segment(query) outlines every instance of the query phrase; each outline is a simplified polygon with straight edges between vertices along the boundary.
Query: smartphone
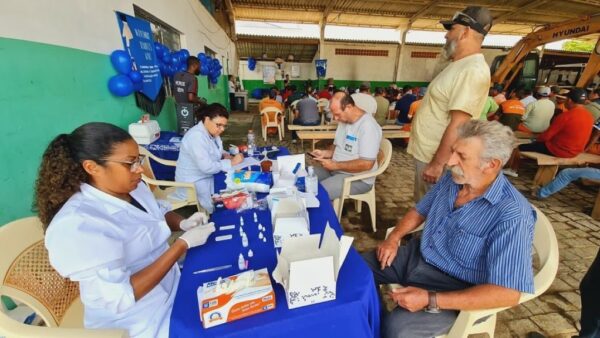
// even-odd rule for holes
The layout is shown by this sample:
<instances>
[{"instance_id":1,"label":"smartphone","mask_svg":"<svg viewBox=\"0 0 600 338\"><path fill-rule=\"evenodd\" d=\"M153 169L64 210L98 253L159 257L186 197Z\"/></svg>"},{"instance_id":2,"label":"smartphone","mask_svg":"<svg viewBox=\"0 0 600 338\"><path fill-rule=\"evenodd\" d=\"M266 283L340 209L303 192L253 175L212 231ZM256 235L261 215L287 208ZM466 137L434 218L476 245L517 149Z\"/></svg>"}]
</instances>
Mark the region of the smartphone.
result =
<instances>
[{"instance_id":1,"label":"smartphone","mask_svg":"<svg viewBox=\"0 0 600 338\"><path fill-rule=\"evenodd\" d=\"M316 158L316 154L315 156L314 154L310 152L305 154L309 155L308 156L312 158Z\"/></svg>"}]
</instances>

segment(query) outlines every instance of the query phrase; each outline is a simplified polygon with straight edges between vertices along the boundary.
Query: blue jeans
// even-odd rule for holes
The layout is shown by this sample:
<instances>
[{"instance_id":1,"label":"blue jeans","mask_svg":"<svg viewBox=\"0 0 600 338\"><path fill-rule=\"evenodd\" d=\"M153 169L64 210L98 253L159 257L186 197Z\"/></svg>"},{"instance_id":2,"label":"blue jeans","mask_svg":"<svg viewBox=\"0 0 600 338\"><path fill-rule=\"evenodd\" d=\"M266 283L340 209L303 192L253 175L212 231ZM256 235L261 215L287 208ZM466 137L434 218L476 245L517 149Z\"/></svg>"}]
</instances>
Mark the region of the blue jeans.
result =
<instances>
[{"instance_id":1,"label":"blue jeans","mask_svg":"<svg viewBox=\"0 0 600 338\"><path fill-rule=\"evenodd\" d=\"M379 262L374 251L363 253L363 258L372 271L376 285L383 284L397 283L406 286L412 286L434 291L447 291L462 290L473 286L472 284L462 281L448 275L434 266L429 264L422 258L420 250L420 239L411 239L407 244L400 247L396 257L390 267L381 270ZM382 338L404 338L433 337L445 334L450 330L458 315L459 311L449 310L443 310L439 313L430 313L423 311L419 311L412 313L402 307L397 307L389 313L383 309L381 334Z\"/></svg>"},{"instance_id":2,"label":"blue jeans","mask_svg":"<svg viewBox=\"0 0 600 338\"><path fill-rule=\"evenodd\" d=\"M546 198L562 189L566 186L571 182L580 178L585 178L589 179L600 180L600 169L592 168L567 168L569 169L564 169L549 183L538 191L538 197L542 198Z\"/></svg>"}]
</instances>

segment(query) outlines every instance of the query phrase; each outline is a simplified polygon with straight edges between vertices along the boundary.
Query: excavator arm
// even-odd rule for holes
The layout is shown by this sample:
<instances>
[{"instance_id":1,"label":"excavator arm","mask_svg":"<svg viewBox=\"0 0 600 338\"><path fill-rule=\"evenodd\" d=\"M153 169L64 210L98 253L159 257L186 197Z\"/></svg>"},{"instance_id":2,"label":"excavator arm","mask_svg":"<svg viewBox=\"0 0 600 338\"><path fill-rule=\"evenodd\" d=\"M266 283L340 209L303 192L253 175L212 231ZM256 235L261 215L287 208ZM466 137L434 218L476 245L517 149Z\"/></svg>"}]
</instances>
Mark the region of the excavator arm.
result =
<instances>
[{"instance_id":1,"label":"excavator arm","mask_svg":"<svg viewBox=\"0 0 600 338\"><path fill-rule=\"evenodd\" d=\"M587 35L600 32L600 15L594 15L571 20L564 22L545 26L523 37L511 50L506 56L494 73L491 78L492 83L502 84L506 89L511 81L506 79L509 74L523 59L530 51L539 46L548 43ZM597 74L600 69L600 57L597 43L595 50L591 54L588 65L579 80L576 86L584 86Z\"/></svg>"}]
</instances>

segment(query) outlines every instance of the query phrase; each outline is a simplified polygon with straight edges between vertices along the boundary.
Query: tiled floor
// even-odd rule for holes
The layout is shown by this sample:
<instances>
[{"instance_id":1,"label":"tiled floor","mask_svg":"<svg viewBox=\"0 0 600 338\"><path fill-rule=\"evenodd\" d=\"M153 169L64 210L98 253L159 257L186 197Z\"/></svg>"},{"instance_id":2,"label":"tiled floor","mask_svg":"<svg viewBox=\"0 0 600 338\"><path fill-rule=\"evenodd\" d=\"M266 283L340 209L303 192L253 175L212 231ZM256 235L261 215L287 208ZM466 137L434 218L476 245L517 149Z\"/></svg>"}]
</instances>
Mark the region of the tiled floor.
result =
<instances>
[{"instance_id":1,"label":"tiled floor","mask_svg":"<svg viewBox=\"0 0 600 338\"><path fill-rule=\"evenodd\" d=\"M578 284L597 252L600 244L600 222L592 219L589 215L599 187L586 187L576 184L572 184L547 200L531 202L543 211L552 223L557 235L560 251L560 262L558 274L550 289L539 298L499 314L495 333L496 337L524 337L528 331L539 331L550 337L570 337L576 333L578 327L580 304ZM377 231L373 234L368 213L368 207L364 205L362 215L356 212L352 203L347 203L342 219L342 225L347 235L355 237L354 247L359 251L371 250L383 239L386 230L413 205L412 196L414 176L411 156L407 154L401 141L394 141L394 149L392 159L387 171L377 179L376 187L377 195ZM233 113L229 122L231 126L223 137L225 144L244 142L247 131L252 125L260 144L264 144L260 133L258 116L250 113ZM525 162L518 178L509 179L525 196L529 197L529 188L536 170L532 164ZM304 151L299 144L291 144L289 132L281 143L277 138L270 138L266 143L287 146L293 154L309 150L309 144L305 145Z\"/></svg>"}]
</instances>

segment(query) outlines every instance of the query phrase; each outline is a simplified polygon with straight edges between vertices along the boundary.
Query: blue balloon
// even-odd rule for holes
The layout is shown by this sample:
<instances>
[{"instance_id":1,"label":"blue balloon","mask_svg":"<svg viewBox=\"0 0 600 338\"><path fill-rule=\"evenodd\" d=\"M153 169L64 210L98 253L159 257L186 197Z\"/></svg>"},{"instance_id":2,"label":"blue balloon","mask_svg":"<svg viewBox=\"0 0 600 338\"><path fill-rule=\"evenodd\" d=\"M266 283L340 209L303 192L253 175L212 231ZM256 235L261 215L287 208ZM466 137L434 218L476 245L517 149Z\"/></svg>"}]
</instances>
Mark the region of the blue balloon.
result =
<instances>
[{"instance_id":1,"label":"blue balloon","mask_svg":"<svg viewBox=\"0 0 600 338\"><path fill-rule=\"evenodd\" d=\"M253 57L249 57L248 60L248 66L249 70L254 71L254 70L256 66L256 61Z\"/></svg>"},{"instance_id":2,"label":"blue balloon","mask_svg":"<svg viewBox=\"0 0 600 338\"><path fill-rule=\"evenodd\" d=\"M122 50L116 50L111 53L110 58L112 64L114 68L118 73L127 75L131 72L132 66L132 61L130 55L126 51Z\"/></svg>"},{"instance_id":3,"label":"blue balloon","mask_svg":"<svg viewBox=\"0 0 600 338\"><path fill-rule=\"evenodd\" d=\"M180 64L178 67L178 71L183 72L187 70L187 68L186 64Z\"/></svg>"},{"instance_id":4,"label":"blue balloon","mask_svg":"<svg viewBox=\"0 0 600 338\"><path fill-rule=\"evenodd\" d=\"M179 52L181 53L185 61L187 61L187 59L190 55L189 51L186 49L181 49Z\"/></svg>"},{"instance_id":5,"label":"blue balloon","mask_svg":"<svg viewBox=\"0 0 600 338\"><path fill-rule=\"evenodd\" d=\"M205 76L209 74L210 72L210 71L207 65L203 64L201 64L200 70L200 74Z\"/></svg>"},{"instance_id":6,"label":"blue balloon","mask_svg":"<svg viewBox=\"0 0 600 338\"><path fill-rule=\"evenodd\" d=\"M122 74L118 74L110 78L108 84L108 89L113 95L122 97L130 95L134 90L132 82L128 76Z\"/></svg>"},{"instance_id":7,"label":"blue balloon","mask_svg":"<svg viewBox=\"0 0 600 338\"><path fill-rule=\"evenodd\" d=\"M197 57L201 62L202 63L206 62L206 57L205 53L199 53L197 56Z\"/></svg>"},{"instance_id":8,"label":"blue balloon","mask_svg":"<svg viewBox=\"0 0 600 338\"><path fill-rule=\"evenodd\" d=\"M134 84L141 83L143 80L143 75L138 71L133 71L127 75L129 76L129 77Z\"/></svg>"},{"instance_id":9,"label":"blue balloon","mask_svg":"<svg viewBox=\"0 0 600 338\"><path fill-rule=\"evenodd\" d=\"M172 60L170 53L166 51L164 51L162 58L163 62L167 65L171 64Z\"/></svg>"},{"instance_id":10,"label":"blue balloon","mask_svg":"<svg viewBox=\"0 0 600 338\"><path fill-rule=\"evenodd\" d=\"M167 68L167 75L170 77L172 77L177 71L178 70L176 65L168 65Z\"/></svg>"}]
</instances>

